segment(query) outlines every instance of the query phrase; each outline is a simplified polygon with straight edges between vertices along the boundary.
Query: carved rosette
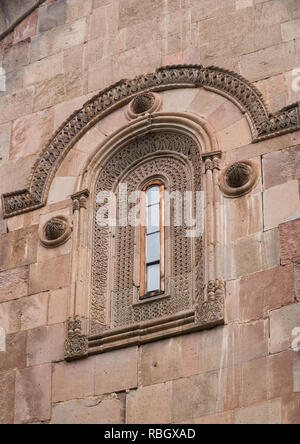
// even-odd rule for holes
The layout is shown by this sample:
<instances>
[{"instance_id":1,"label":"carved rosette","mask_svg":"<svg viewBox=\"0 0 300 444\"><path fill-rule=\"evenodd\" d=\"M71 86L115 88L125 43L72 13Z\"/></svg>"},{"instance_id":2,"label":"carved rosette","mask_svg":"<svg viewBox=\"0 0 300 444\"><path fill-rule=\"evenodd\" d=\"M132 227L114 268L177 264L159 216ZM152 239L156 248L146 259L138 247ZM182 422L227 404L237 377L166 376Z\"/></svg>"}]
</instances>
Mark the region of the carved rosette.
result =
<instances>
[{"instance_id":1,"label":"carved rosette","mask_svg":"<svg viewBox=\"0 0 300 444\"><path fill-rule=\"evenodd\" d=\"M42 228L40 232L40 241L42 245L46 248L55 248L62 245L68 241L71 236L72 230L72 226L70 220L64 216L56 216L47 221Z\"/></svg>"},{"instance_id":2,"label":"carved rosette","mask_svg":"<svg viewBox=\"0 0 300 444\"><path fill-rule=\"evenodd\" d=\"M226 285L225 281L221 278L214 281L210 281L207 286L207 300L198 303L195 312L195 323L200 326L204 328L211 327L218 325L224 324L225 310L225 299Z\"/></svg>"},{"instance_id":3,"label":"carved rosette","mask_svg":"<svg viewBox=\"0 0 300 444\"><path fill-rule=\"evenodd\" d=\"M257 164L251 161L247 161L237 162L230 165L223 170L219 178L219 185L221 190L225 196L233 198L242 196L250 192L257 184L259 176L259 170Z\"/></svg>"},{"instance_id":4,"label":"carved rosette","mask_svg":"<svg viewBox=\"0 0 300 444\"><path fill-rule=\"evenodd\" d=\"M79 317L75 317L75 319L69 319L67 326L67 338L65 342L65 359L68 361L88 357L88 337L82 333L82 322Z\"/></svg>"},{"instance_id":5,"label":"carved rosette","mask_svg":"<svg viewBox=\"0 0 300 444\"><path fill-rule=\"evenodd\" d=\"M132 120L147 114L151 114L157 111L161 108L162 100L160 95L152 92L144 92L146 93L139 94L130 102L126 110L126 116L128 120Z\"/></svg>"}]
</instances>

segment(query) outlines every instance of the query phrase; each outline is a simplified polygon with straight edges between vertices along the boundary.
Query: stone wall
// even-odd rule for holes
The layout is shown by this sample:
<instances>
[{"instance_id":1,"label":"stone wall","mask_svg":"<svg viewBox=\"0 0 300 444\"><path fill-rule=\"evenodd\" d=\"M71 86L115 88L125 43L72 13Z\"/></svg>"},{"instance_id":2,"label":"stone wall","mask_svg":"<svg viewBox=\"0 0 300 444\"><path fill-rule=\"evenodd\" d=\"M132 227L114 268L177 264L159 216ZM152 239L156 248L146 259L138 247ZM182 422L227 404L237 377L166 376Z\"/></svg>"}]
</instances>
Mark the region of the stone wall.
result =
<instances>
[{"instance_id":1,"label":"stone wall","mask_svg":"<svg viewBox=\"0 0 300 444\"><path fill-rule=\"evenodd\" d=\"M71 256L72 240L54 250L46 250L38 241L38 229L53 215L61 214L72 217L71 196L82 167L98 145L127 122L122 109L102 120L75 145L60 167L50 189L47 206L0 222L0 325L7 333L6 352L0 351L0 423L142 423L300 423L300 358L295 349L297 329L300 325L300 229L299 225L300 131L254 144L246 118L231 102L216 94L201 89L163 91L163 111L198 113L214 127L225 165L238 160L252 159L260 166L260 182L251 193L237 199L224 199L225 255L227 289L225 326L127 349L114 351L69 364L64 361L65 323L69 314L69 302L72 283ZM123 78L130 78L168 64L194 64L215 65L230 69L250 80L262 92L270 110L274 112L300 99L300 93L293 86L293 69L300 66L300 5L298 0L94 0L47 0L0 42L0 60L6 74L6 91L0 92L0 194L25 188L32 166L54 131L76 110L102 89Z\"/></svg>"}]
</instances>

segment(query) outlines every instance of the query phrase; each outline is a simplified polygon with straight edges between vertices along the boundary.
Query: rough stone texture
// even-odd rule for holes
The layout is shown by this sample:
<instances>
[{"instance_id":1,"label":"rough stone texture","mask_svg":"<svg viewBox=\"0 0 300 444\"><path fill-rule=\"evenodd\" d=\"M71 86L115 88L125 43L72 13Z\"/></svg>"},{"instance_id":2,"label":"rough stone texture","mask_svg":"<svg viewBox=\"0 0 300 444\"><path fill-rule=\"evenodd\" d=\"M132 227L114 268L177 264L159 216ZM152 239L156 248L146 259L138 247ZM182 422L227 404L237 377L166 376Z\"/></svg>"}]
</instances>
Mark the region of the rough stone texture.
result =
<instances>
[{"instance_id":1,"label":"rough stone texture","mask_svg":"<svg viewBox=\"0 0 300 444\"><path fill-rule=\"evenodd\" d=\"M32 366L64 360L64 352L65 328L64 323L52 326L39 328L28 332L27 360L28 366Z\"/></svg>"},{"instance_id":2,"label":"rough stone texture","mask_svg":"<svg viewBox=\"0 0 300 444\"><path fill-rule=\"evenodd\" d=\"M53 409L53 415L51 424L95 424L124 424L124 406L122 401L116 396L105 398L93 398L56 404Z\"/></svg>"},{"instance_id":3,"label":"rough stone texture","mask_svg":"<svg viewBox=\"0 0 300 444\"><path fill-rule=\"evenodd\" d=\"M129 389L137 388L138 382L138 377L137 373L138 369L138 349L134 347L127 349L106 353L97 357L96 359L95 378L95 394L97 395L123 391Z\"/></svg>"},{"instance_id":4,"label":"rough stone texture","mask_svg":"<svg viewBox=\"0 0 300 444\"><path fill-rule=\"evenodd\" d=\"M41 7L39 11L39 22L38 27L39 33L42 33L58 26L64 24L66 12L65 13L66 5L66 0L58 0L47 5Z\"/></svg>"},{"instance_id":5,"label":"rough stone texture","mask_svg":"<svg viewBox=\"0 0 300 444\"><path fill-rule=\"evenodd\" d=\"M283 265L295 260L300 259L300 219L293 221L280 225L279 229L280 239L280 252L281 262Z\"/></svg>"},{"instance_id":6,"label":"rough stone texture","mask_svg":"<svg viewBox=\"0 0 300 444\"><path fill-rule=\"evenodd\" d=\"M49 290L54 290L67 287L70 283L70 255L64 255L62 256L56 257L40 263L36 264L30 266L29 294L33 294L38 293ZM43 280L40 279L40 276L43 276Z\"/></svg>"},{"instance_id":7,"label":"rough stone texture","mask_svg":"<svg viewBox=\"0 0 300 444\"><path fill-rule=\"evenodd\" d=\"M270 188L264 192L264 229L267 230L278 227L279 224L295 219L299 218L300 214L299 187L299 182L296 180Z\"/></svg>"},{"instance_id":8,"label":"rough stone texture","mask_svg":"<svg viewBox=\"0 0 300 444\"><path fill-rule=\"evenodd\" d=\"M28 295L28 284L29 272L28 267L22 267L24 268L19 268L11 270L0 272L0 302L5 302L11 300L18 299Z\"/></svg>"},{"instance_id":9,"label":"rough stone texture","mask_svg":"<svg viewBox=\"0 0 300 444\"><path fill-rule=\"evenodd\" d=\"M0 125L0 165L2 161L8 160L9 156L10 145L11 137L11 123L7 123L9 124Z\"/></svg>"},{"instance_id":10,"label":"rough stone texture","mask_svg":"<svg viewBox=\"0 0 300 444\"><path fill-rule=\"evenodd\" d=\"M63 323L67 321L68 315L68 304L70 292L70 288L65 288L67 289L62 289L51 291L49 295L48 319L48 325Z\"/></svg>"},{"instance_id":11,"label":"rough stone texture","mask_svg":"<svg viewBox=\"0 0 300 444\"><path fill-rule=\"evenodd\" d=\"M229 321L235 321L246 322L268 316L270 311L283 306L293 303L294 299L294 274L293 265L283 267L278 267L262 272L245 277L238 281L228 284L227 291L227 315Z\"/></svg>"},{"instance_id":12,"label":"rough stone texture","mask_svg":"<svg viewBox=\"0 0 300 444\"><path fill-rule=\"evenodd\" d=\"M300 262L296 262L295 265L295 286L296 298L300 303Z\"/></svg>"},{"instance_id":13,"label":"rough stone texture","mask_svg":"<svg viewBox=\"0 0 300 444\"><path fill-rule=\"evenodd\" d=\"M6 335L6 352L0 351L0 373L3 372L26 367L26 333L16 333L18 334Z\"/></svg>"},{"instance_id":14,"label":"rough stone texture","mask_svg":"<svg viewBox=\"0 0 300 444\"><path fill-rule=\"evenodd\" d=\"M283 424L295 425L299 425L300 423L300 418L299 414L300 408L300 394L295 394L295 395L287 397L284 398L283 407Z\"/></svg>"},{"instance_id":15,"label":"rough stone texture","mask_svg":"<svg viewBox=\"0 0 300 444\"><path fill-rule=\"evenodd\" d=\"M15 395L15 372L8 372L6 373L0 373L0 424L13 424L14 420Z\"/></svg>"},{"instance_id":16,"label":"rough stone texture","mask_svg":"<svg viewBox=\"0 0 300 444\"><path fill-rule=\"evenodd\" d=\"M268 154L263 157L263 163L264 185L266 189L286 182L291 180L300 179L300 150L299 145L286 150L283 150Z\"/></svg>"},{"instance_id":17,"label":"rough stone texture","mask_svg":"<svg viewBox=\"0 0 300 444\"><path fill-rule=\"evenodd\" d=\"M294 353L294 392L296 393L300 393L300 341L298 341L298 345L299 347L298 349L299 351ZM300 334L300 331L299 332Z\"/></svg>"},{"instance_id":18,"label":"rough stone texture","mask_svg":"<svg viewBox=\"0 0 300 444\"><path fill-rule=\"evenodd\" d=\"M235 424L247 424L278 425L282 423L282 413L281 415L282 408L281 401L279 398L278 400L270 401L266 403L251 406L246 408L240 409L235 411Z\"/></svg>"},{"instance_id":19,"label":"rough stone texture","mask_svg":"<svg viewBox=\"0 0 300 444\"><path fill-rule=\"evenodd\" d=\"M7 234L0 237L0 271L20 267L34 263L36 261L37 239L37 228L38 227L34 226L27 229L15 231Z\"/></svg>"},{"instance_id":20,"label":"rough stone texture","mask_svg":"<svg viewBox=\"0 0 300 444\"><path fill-rule=\"evenodd\" d=\"M36 34L37 29L38 15L38 11L37 9L34 11L14 29L14 44L21 42L32 37Z\"/></svg>"},{"instance_id":21,"label":"rough stone texture","mask_svg":"<svg viewBox=\"0 0 300 444\"><path fill-rule=\"evenodd\" d=\"M16 407L15 420L15 424L29 423L49 420L51 416L51 366L48 365L32 367L16 372L16 386L15 403Z\"/></svg>"},{"instance_id":22,"label":"rough stone texture","mask_svg":"<svg viewBox=\"0 0 300 444\"><path fill-rule=\"evenodd\" d=\"M292 347L292 344L294 336L294 329L299 329L300 323L300 304L294 304L271 312L270 321L270 349L271 353L278 353L282 351Z\"/></svg>"}]
</instances>

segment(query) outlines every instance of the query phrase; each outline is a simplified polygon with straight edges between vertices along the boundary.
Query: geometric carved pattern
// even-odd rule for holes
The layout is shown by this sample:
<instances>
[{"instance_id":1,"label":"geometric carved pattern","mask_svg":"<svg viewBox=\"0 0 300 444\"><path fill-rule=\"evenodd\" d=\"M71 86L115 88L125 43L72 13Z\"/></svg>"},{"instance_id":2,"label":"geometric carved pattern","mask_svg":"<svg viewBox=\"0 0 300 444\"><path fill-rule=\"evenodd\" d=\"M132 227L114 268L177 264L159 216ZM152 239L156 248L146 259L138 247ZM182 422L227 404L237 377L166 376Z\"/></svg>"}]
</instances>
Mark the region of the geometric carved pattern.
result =
<instances>
[{"instance_id":1,"label":"geometric carved pattern","mask_svg":"<svg viewBox=\"0 0 300 444\"><path fill-rule=\"evenodd\" d=\"M234 163L230 165L224 169L219 177L219 185L221 190L225 196L234 198L242 196L250 192L255 186L257 182L259 176L259 172L257 164L251 161L246 160Z\"/></svg>"},{"instance_id":2,"label":"geometric carved pattern","mask_svg":"<svg viewBox=\"0 0 300 444\"><path fill-rule=\"evenodd\" d=\"M52 180L60 164L76 141L93 125L110 112L125 105L140 93L157 92L177 88L204 88L221 94L237 103L246 114L250 123L254 142L277 136L300 129L300 117L297 103L275 114L269 114L261 95L251 83L235 73L215 67L206 68L200 65L191 65L183 66L179 65L161 68L153 73L140 76L132 80L123 80L103 91L86 103L80 111L74 113L59 129L54 137L43 151L33 168L28 184L27 189L6 194L2 196L4 217L9 217L39 208L45 205Z\"/></svg>"},{"instance_id":3,"label":"geometric carved pattern","mask_svg":"<svg viewBox=\"0 0 300 444\"><path fill-rule=\"evenodd\" d=\"M47 221L40 231L40 240L42 245L47 248L54 248L62 245L68 241L70 237L72 232L72 228L69 220L64 216L56 216Z\"/></svg>"},{"instance_id":4,"label":"geometric carved pattern","mask_svg":"<svg viewBox=\"0 0 300 444\"><path fill-rule=\"evenodd\" d=\"M138 291L134 284L135 244L136 227L124 226L116 227L114 256L116 256L113 279L108 277L109 250L109 231L107 227L99 227L95 219L94 234L94 253L92 270L91 325L91 333L96 334L107 328L106 321L106 314L107 298L112 298L112 315L109 328L116 328L165 316L169 316L182 311L193 308L193 302L197 297L196 289L200 288L201 294L203 283L202 242L201 238L192 239L185 236L186 226L174 226L172 219L174 215L171 206L171 223L168 229L168 237L170 246L167 252L171 270L166 277L165 297L160 300L151 299L141 304L134 304L138 299ZM129 193L139 190L142 183L152 177L159 175L168 185L168 192L178 191L183 195L184 191L200 191L202 166L201 155L197 144L194 140L187 136L174 133L148 134L120 149L103 167L100 171L96 187L96 195L101 191L108 191L116 189L119 181L126 182ZM195 242L195 260L192 255L192 246ZM125 170L129 171L125 177L121 176ZM96 204L95 213L99 209ZM183 157L178 159L178 153ZM135 166L130 170L131 165Z\"/></svg>"}]
</instances>

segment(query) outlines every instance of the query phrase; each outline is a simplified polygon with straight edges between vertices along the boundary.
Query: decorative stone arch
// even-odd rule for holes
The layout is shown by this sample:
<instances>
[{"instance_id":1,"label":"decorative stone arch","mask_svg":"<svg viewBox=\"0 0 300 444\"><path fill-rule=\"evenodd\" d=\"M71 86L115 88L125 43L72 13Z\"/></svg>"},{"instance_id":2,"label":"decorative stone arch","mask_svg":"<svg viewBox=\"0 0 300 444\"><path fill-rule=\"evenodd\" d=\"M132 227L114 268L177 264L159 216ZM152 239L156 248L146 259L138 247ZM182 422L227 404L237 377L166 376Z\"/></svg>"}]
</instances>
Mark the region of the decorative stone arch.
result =
<instances>
[{"instance_id":1,"label":"decorative stone arch","mask_svg":"<svg viewBox=\"0 0 300 444\"><path fill-rule=\"evenodd\" d=\"M73 281L70 305L70 318L66 343L66 359L70 360L122 347L141 344L158 339L191 332L224 324L225 283L223 279L222 248L222 210L218 180L222 154L219 150L218 143L212 127L203 119L193 114L179 113L157 113L151 116L147 115L131 122L125 127L114 133L97 148L82 169L76 192L72 197L74 204L73 237ZM126 304L130 305L128 318L118 311L116 323L110 314L105 313L102 300L106 300L105 305L110 306L110 296L106 289L96 288L92 271L95 263L94 246L98 241L101 259L96 261L95 268L100 275L101 285L105 285L107 278L103 266L111 268L109 257L104 256L102 251L108 251L110 247L106 242L108 234L101 231L95 232L96 194L101 189L116 189L118 181L125 175L130 176L133 182L137 167L143 168L142 164L148 155L155 162L158 155L165 159L176 158L176 162L184 167L184 161L191 157L191 163L198 161L196 187L204 191L206 204L205 213L205 236L197 240L194 247L199 256L193 277L185 289L178 289L176 310L171 307L165 299L154 299L140 305L132 293L126 293ZM180 299L189 286L197 289L196 294L187 300ZM152 138L152 142L135 155L134 147L144 143L146 137ZM155 140L159 136L163 147L156 147ZM184 141L182 145L176 147L176 138ZM147 174L138 176L138 180L146 178ZM170 170L165 170L165 176L170 175ZM188 151L184 151L188 144ZM166 135L168 140L164 142Z\"/></svg>"},{"instance_id":2,"label":"decorative stone arch","mask_svg":"<svg viewBox=\"0 0 300 444\"><path fill-rule=\"evenodd\" d=\"M269 113L261 95L253 85L240 76L232 72L215 67L205 68L199 65L161 67L153 73L140 76L131 81L123 80L101 92L85 104L81 110L75 112L58 130L41 154L34 166L26 189L2 195L4 217L10 217L40 208L45 205L50 186L57 170L69 151L80 138L93 126L105 116L128 103L139 93L152 91L156 92L180 88L204 88L222 95L234 102L246 116L251 129L253 143L300 129L300 122L298 104L292 105L275 114Z\"/></svg>"}]
</instances>

